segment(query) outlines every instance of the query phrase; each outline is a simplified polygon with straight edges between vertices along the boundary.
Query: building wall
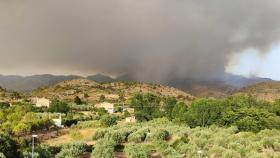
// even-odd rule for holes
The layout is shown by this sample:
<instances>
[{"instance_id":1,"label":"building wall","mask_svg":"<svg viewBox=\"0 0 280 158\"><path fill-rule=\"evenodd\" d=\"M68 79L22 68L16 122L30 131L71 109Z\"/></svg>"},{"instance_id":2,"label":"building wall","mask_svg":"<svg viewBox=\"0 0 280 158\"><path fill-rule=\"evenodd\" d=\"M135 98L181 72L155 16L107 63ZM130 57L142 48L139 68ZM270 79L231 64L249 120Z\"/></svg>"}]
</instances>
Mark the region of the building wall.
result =
<instances>
[{"instance_id":1,"label":"building wall","mask_svg":"<svg viewBox=\"0 0 280 158\"><path fill-rule=\"evenodd\" d=\"M133 117L127 117L126 120L127 123L135 123L136 121L136 120L135 116L131 116Z\"/></svg>"},{"instance_id":2,"label":"building wall","mask_svg":"<svg viewBox=\"0 0 280 158\"><path fill-rule=\"evenodd\" d=\"M102 102L104 103L101 103L94 106L98 108L103 108L107 110L109 114L110 112L110 114L114 113L115 108L114 110L114 104L106 102Z\"/></svg>"},{"instance_id":3,"label":"building wall","mask_svg":"<svg viewBox=\"0 0 280 158\"><path fill-rule=\"evenodd\" d=\"M51 102L51 101L45 98L34 98L32 99L34 104L35 104L36 107L49 107Z\"/></svg>"}]
</instances>

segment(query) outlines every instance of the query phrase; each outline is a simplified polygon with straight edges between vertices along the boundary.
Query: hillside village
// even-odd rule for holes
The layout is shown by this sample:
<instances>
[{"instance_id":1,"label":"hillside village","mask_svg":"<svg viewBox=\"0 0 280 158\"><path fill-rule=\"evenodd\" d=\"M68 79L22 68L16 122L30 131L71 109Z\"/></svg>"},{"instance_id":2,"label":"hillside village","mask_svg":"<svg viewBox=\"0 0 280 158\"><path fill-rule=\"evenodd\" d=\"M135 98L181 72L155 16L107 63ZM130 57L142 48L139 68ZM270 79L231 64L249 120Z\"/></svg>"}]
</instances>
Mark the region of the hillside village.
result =
<instances>
[{"instance_id":1,"label":"hillside village","mask_svg":"<svg viewBox=\"0 0 280 158\"><path fill-rule=\"evenodd\" d=\"M182 149L176 143L181 143L183 148L185 143L184 139L189 139L193 148L201 147L208 155L216 148L209 146L202 146L193 140L194 136L185 137L187 133L207 131L213 135L217 130L221 135L224 131L232 137L237 137L234 133L251 132L257 133L263 130L273 130L280 129L280 100L276 99L279 93L277 83L262 83L242 89L235 94L219 99L210 99L197 98L186 92L170 87L154 84L131 82L117 82L99 83L86 79L75 79L61 82L50 86L38 88L30 93L19 93L1 88L0 109L0 130L18 139L16 141L21 148L13 152L25 157L30 157L30 144L21 143L23 140L28 141L33 134L38 135L35 151L39 154L49 154L56 158L64 157L70 154L70 158L82 157L87 158L106 158L112 156L122 158L134 158L136 154L142 154L152 158L178 157L194 157L197 153L190 149ZM267 148L264 144L263 151L258 153L258 148L251 149L256 154L267 155ZM272 93L274 97L260 98L257 94ZM269 150L275 155L279 154L277 146L273 144L273 149ZM230 148L238 155L249 156L234 148ZM222 147L221 153L227 153L229 149ZM262 135L260 140L267 139L268 135ZM213 152L212 156L219 158L219 154ZM239 115L237 120L232 119L235 115ZM280 139L278 134L274 139ZM234 113L233 117L229 111ZM198 130L196 127L204 128ZM73 154L73 150L78 151Z\"/></svg>"},{"instance_id":2,"label":"hillside village","mask_svg":"<svg viewBox=\"0 0 280 158\"><path fill-rule=\"evenodd\" d=\"M103 109L110 114L114 114L120 112L126 112L130 114L125 118L124 122L136 122L134 114L134 107L130 104L129 99L138 92L143 94L148 93L156 95L163 97L173 97L178 99L183 102L187 103L195 98L189 94L174 88L153 84L148 84L133 82L123 82L101 83L97 83L93 81L86 79L75 79L73 80L65 81L48 87L44 87L34 90L31 94L25 93L9 92L2 88L1 89L1 98L0 103L4 105L4 103L11 106L24 103L25 104L30 104L30 105L40 109L49 109L53 101L56 100L69 103L73 106L75 105L75 97L79 99L80 102L78 111L80 111L86 115L90 116L93 114L90 112L86 112L90 109L94 108ZM55 124L59 121L61 122L61 120L56 120L59 115L61 119L61 115L57 114L52 117ZM61 127L61 123L58 123L57 127ZM15 93L17 97L13 97L13 93Z\"/></svg>"},{"instance_id":3,"label":"hillside village","mask_svg":"<svg viewBox=\"0 0 280 158\"><path fill-rule=\"evenodd\" d=\"M97 83L93 81L86 79L77 79L73 80L65 81L48 87L43 87L35 90L29 95L28 93L22 94L15 92L7 92L5 89L1 88L1 102L20 102L24 100L28 102L37 107L49 107L52 100L57 99L63 101L69 102L73 102L73 98L77 97L81 98L85 102L91 104L95 104L96 107L104 108L112 113L115 110L111 110L115 105L124 106L128 106L126 101L136 93L149 93L160 96L165 97L173 97L187 103L195 98L191 95L177 89L154 84L148 84L133 82L123 82L101 83ZM16 93L17 97L13 97L13 93Z\"/></svg>"}]
</instances>

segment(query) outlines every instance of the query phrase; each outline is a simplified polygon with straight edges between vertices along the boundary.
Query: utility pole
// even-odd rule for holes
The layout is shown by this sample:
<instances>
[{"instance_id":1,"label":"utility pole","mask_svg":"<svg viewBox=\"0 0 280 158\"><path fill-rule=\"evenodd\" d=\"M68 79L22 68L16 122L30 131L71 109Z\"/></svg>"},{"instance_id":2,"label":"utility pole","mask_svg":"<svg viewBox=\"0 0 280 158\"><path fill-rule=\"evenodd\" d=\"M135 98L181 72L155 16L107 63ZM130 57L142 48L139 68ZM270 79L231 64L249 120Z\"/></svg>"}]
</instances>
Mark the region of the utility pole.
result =
<instances>
[{"instance_id":1,"label":"utility pole","mask_svg":"<svg viewBox=\"0 0 280 158\"><path fill-rule=\"evenodd\" d=\"M198 153L198 157L201 158L202 158L201 155L202 157L203 151L200 150L196 153Z\"/></svg>"},{"instance_id":2,"label":"utility pole","mask_svg":"<svg viewBox=\"0 0 280 158\"><path fill-rule=\"evenodd\" d=\"M34 157L34 142L35 138L38 138L38 135L32 135L32 158Z\"/></svg>"}]
</instances>

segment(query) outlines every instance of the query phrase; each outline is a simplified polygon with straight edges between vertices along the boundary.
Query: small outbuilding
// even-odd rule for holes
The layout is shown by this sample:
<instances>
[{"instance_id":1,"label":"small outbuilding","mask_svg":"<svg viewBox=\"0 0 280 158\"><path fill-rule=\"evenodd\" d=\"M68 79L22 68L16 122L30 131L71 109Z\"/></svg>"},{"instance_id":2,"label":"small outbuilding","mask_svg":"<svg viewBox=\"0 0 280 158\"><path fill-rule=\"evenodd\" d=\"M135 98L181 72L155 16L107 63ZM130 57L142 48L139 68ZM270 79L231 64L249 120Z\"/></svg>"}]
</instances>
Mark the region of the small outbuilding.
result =
<instances>
[{"instance_id":1,"label":"small outbuilding","mask_svg":"<svg viewBox=\"0 0 280 158\"><path fill-rule=\"evenodd\" d=\"M34 98L31 99L33 104L35 104L36 107L49 107L51 103L51 101L49 99L45 98L36 98L38 97Z\"/></svg>"},{"instance_id":2,"label":"small outbuilding","mask_svg":"<svg viewBox=\"0 0 280 158\"><path fill-rule=\"evenodd\" d=\"M136 123L136 117L134 116L130 116L132 117L127 117L126 120L127 123Z\"/></svg>"},{"instance_id":3,"label":"small outbuilding","mask_svg":"<svg viewBox=\"0 0 280 158\"><path fill-rule=\"evenodd\" d=\"M103 108L109 112L107 113L113 114L115 112L115 108L113 103L104 102L102 103L96 104L95 107L98 108Z\"/></svg>"},{"instance_id":4,"label":"small outbuilding","mask_svg":"<svg viewBox=\"0 0 280 158\"><path fill-rule=\"evenodd\" d=\"M55 125L56 126L60 128L61 128L65 127L62 125L62 118L61 114L60 114L58 119L52 119Z\"/></svg>"},{"instance_id":5,"label":"small outbuilding","mask_svg":"<svg viewBox=\"0 0 280 158\"><path fill-rule=\"evenodd\" d=\"M134 114L135 112L134 108L124 108L124 112L126 109L130 114Z\"/></svg>"}]
</instances>

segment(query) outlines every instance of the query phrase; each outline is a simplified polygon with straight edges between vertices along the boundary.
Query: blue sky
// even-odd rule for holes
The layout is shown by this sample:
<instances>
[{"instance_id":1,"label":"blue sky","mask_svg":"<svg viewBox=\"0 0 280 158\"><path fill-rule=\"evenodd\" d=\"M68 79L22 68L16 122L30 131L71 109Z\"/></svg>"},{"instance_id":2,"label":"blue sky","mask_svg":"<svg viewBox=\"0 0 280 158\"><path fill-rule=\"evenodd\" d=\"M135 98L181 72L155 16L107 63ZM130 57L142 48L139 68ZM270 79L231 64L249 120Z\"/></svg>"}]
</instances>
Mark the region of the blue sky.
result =
<instances>
[{"instance_id":1,"label":"blue sky","mask_svg":"<svg viewBox=\"0 0 280 158\"><path fill-rule=\"evenodd\" d=\"M252 76L254 75L260 77L264 77L271 78L275 80L280 80L280 44L279 44L275 46L270 50L270 51L264 54L260 53L256 50L252 49L245 50L245 51L241 53L235 54L230 57L231 59L227 67L226 68L226 72L229 72L235 74L246 76Z\"/></svg>"}]
</instances>

